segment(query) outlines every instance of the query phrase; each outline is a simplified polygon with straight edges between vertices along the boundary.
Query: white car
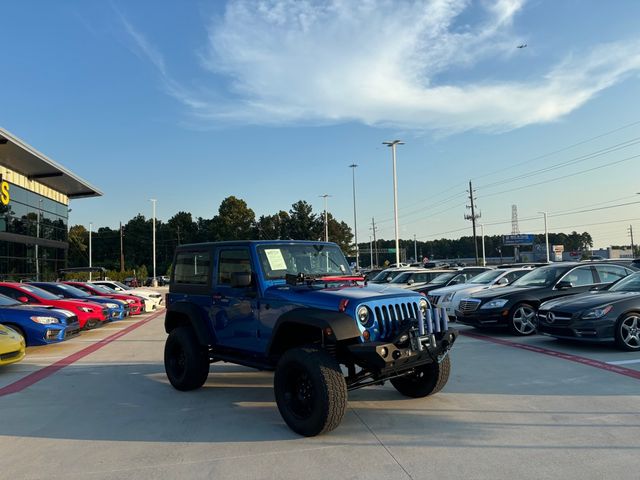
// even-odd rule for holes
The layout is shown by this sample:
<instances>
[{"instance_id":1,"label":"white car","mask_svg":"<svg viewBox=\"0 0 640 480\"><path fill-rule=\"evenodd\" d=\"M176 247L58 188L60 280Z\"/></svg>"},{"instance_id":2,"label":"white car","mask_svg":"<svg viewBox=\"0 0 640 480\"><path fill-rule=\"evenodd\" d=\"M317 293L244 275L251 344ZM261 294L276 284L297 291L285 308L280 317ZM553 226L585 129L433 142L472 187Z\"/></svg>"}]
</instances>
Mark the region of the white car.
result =
<instances>
[{"instance_id":1,"label":"white car","mask_svg":"<svg viewBox=\"0 0 640 480\"><path fill-rule=\"evenodd\" d=\"M467 297L471 294L482 290L496 288L512 284L516 280L532 270L532 267L523 267L519 268L513 268L489 270L478 275L472 278L465 283L441 288L429 292L428 298L432 305L445 308L450 318L455 318L455 311L458 306L461 299Z\"/></svg>"},{"instance_id":2,"label":"white car","mask_svg":"<svg viewBox=\"0 0 640 480\"><path fill-rule=\"evenodd\" d=\"M389 284L398 287L408 289L416 289L419 287L423 286L435 278L444 273L455 273L450 270L434 269L416 269L412 270L403 271L390 281Z\"/></svg>"},{"instance_id":3,"label":"white car","mask_svg":"<svg viewBox=\"0 0 640 480\"><path fill-rule=\"evenodd\" d=\"M104 286L118 293L131 294L140 297L144 300L145 312L149 312L158 308L163 302L163 295L156 291L150 289L136 288L129 287L117 281L109 280L92 281L91 283Z\"/></svg>"}]
</instances>

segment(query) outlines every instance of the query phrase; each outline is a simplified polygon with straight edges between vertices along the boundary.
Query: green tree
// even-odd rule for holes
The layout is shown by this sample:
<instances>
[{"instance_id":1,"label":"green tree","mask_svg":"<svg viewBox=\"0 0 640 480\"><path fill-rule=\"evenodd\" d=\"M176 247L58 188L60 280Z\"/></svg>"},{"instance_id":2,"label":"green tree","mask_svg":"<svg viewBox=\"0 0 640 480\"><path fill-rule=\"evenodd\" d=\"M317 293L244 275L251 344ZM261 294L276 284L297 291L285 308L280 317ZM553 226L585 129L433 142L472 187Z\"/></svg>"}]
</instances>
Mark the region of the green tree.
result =
<instances>
[{"instance_id":1,"label":"green tree","mask_svg":"<svg viewBox=\"0 0 640 480\"><path fill-rule=\"evenodd\" d=\"M231 196L226 198L221 202L217 216L213 218L209 229L212 237L217 240L246 240L251 239L254 231L255 217L254 211L248 207L245 201L234 196Z\"/></svg>"},{"instance_id":2,"label":"green tree","mask_svg":"<svg viewBox=\"0 0 640 480\"><path fill-rule=\"evenodd\" d=\"M273 215L261 216L256 223L256 238L266 240L289 239L289 229L290 217L288 213L284 211L281 211Z\"/></svg>"},{"instance_id":3,"label":"green tree","mask_svg":"<svg viewBox=\"0 0 640 480\"><path fill-rule=\"evenodd\" d=\"M289 216L288 233L290 238L296 240L317 240L323 237L324 224L321 218L313 213L312 206L305 201L301 200L293 204L289 212Z\"/></svg>"}]
</instances>

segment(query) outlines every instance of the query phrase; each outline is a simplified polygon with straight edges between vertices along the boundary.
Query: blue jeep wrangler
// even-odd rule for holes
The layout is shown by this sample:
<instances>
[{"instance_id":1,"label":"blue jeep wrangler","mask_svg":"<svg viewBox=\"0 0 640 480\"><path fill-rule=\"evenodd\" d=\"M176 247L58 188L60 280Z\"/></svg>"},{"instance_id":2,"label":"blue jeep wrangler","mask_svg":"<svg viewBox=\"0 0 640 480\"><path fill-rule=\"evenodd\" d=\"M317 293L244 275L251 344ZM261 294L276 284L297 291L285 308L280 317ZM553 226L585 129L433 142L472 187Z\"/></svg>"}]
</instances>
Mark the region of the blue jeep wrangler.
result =
<instances>
[{"instance_id":1,"label":"blue jeep wrangler","mask_svg":"<svg viewBox=\"0 0 640 480\"><path fill-rule=\"evenodd\" d=\"M347 406L347 391L389 381L403 395L416 398L436 393L446 385L450 370L449 351L458 333L448 327L447 316L432 308L425 297L413 292L384 285L365 285L361 277L354 277L341 250L333 243L305 241L240 241L183 245L176 249L168 296L165 329L168 334L164 355L165 369L170 382L178 391L200 388L207 379L211 362L224 361L265 370L274 370L274 392L279 411L290 428L301 435L312 436L331 430L339 425Z\"/></svg>"}]
</instances>

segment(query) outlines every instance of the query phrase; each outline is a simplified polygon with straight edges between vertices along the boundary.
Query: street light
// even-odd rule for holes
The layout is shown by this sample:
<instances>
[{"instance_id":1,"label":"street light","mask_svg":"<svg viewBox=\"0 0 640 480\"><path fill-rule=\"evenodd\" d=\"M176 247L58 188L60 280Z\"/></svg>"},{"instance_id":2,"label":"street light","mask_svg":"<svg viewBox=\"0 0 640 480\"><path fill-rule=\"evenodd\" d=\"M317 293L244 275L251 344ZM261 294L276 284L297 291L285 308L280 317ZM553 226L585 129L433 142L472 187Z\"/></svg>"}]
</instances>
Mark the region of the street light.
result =
<instances>
[{"instance_id":1,"label":"street light","mask_svg":"<svg viewBox=\"0 0 640 480\"><path fill-rule=\"evenodd\" d=\"M327 202L327 198L331 196L332 195L326 194L320 195L320 197L324 199L324 220L325 238L325 242L328 242L328 223Z\"/></svg>"},{"instance_id":2,"label":"street light","mask_svg":"<svg viewBox=\"0 0 640 480\"><path fill-rule=\"evenodd\" d=\"M89 281L93 280L92 279L92 274L91 270L92 266L92 224L90 221L89 236Z\"/></svg>"},{"instance_id":3,"label":"street light","mask_svg":"<svg viewBox=\"0 0 640 480\"><path fill-rule=\"evenodd\" d=\"M546 262L548 263L550 262L549 245L548 231L547 224L547 212L538 212L538 213L543 215L544 219L545 238L546 250Z\"/></svg>"},{"instance_id":4,"label":"street light","mask_svg":"<svg viewBox=\"0 0 640 480\"><path fill-rule=\"evenodd\" d=\"M356 202L356 198L355 175L355 169L359 166L354 163L348 166L352 169L352 175L353 197L354 221L354 234L356 254L356 269L359 270L359 249L357 233L357 225Z\"/></svg>"},{"instance_id":5,"label":"street light","mask_svg":"<svg viewBox=\"0 0 640 480\"><path fill-rule=\"evenodd\" d=\"M152 239L153 247L153 273L152 286L157 287L158 285L156 275L156 203L157 199L149 199L152 203L153 207L153 221L152 225L153 225L152 235L153 241Z\"/></svg>"},{"instance_id":6,"label":"street light","mask_svg":"<svg viewBox=\"0 0 640 480\"><path fill-rule=\"evenodd\" d=\"M381 143L388 146L392 148L393 172L393 180L394 202L394 212L395 234L396 263L396 266L400 266L399 238L398 216L397 205L397 185L396 162L396 146L405 144L399 140L395 140L393 141L386 141Z\"/></svg>"}]
</instances>

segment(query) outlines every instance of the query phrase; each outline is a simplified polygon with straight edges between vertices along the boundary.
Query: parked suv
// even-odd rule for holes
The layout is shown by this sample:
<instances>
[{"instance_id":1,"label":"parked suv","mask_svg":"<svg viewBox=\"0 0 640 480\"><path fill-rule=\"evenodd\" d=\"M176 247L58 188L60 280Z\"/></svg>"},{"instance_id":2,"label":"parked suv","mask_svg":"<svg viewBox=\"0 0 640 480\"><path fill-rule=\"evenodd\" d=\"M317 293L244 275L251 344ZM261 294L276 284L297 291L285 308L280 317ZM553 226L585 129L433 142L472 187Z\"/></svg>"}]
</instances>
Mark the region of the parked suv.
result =
<instances>
[{"instance_id":1,"label":"parked suv","mask_svg":"<svg viewBox=\"0 0 640 480\"><path fill-rule=\"evenodd\" d=\"M201 387L207 379L210 363L224 361L266 370L274 370L274 393L280 413L290 428L301 435L313 436L336 428L345 413L348 391L388 381L403 395L418 398L439 392L447 382L451 366L448 353L458 334L449 328L446 317L431 309L426 298L416 293L383 285L364 285L361 277L354 277L342 252L334 243L302 241L244 241L183 245L176 250L168 297L165 328L168 335L164 352L165 369L170 382L177 390L191 390Z\"/></svg>"}]
</instances>

